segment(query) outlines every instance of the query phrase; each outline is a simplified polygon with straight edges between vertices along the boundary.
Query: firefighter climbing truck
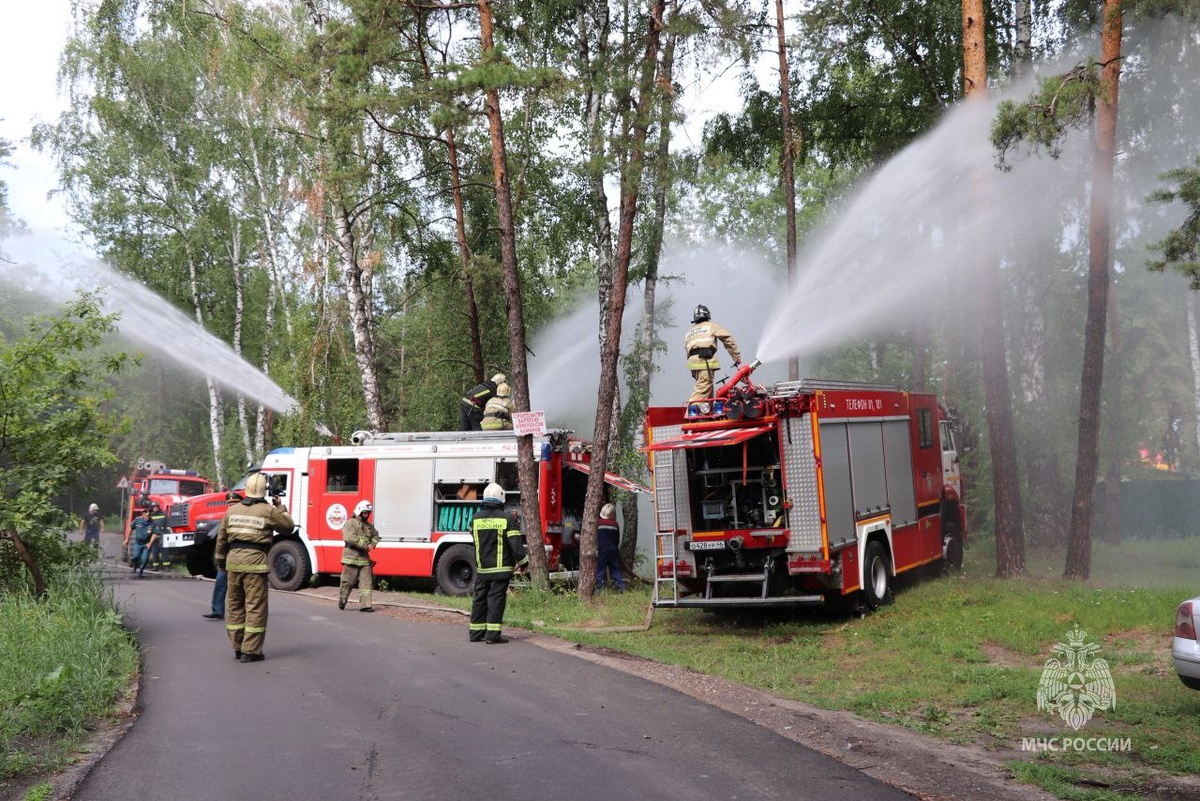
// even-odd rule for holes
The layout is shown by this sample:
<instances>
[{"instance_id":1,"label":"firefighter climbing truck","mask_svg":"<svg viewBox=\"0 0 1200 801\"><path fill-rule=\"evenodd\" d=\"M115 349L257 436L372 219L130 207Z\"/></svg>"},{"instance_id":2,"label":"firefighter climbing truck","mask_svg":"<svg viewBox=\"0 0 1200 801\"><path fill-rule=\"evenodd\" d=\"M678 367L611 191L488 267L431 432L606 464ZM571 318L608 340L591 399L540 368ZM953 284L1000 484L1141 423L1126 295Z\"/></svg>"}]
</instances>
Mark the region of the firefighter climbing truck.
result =
<instances>
[{"instance_id":1,"label":"firefighter climbing truck","mask_svg":"<svg viewBox=\"0 0 1200 801\"><path fill-rule=\"evenodd\" d=\"M212 484L195 470L168 468L164 462L139 458L127 481L124 508L124 531L129 531L132 520L144 510L158 506L164 514L171 507L194 497L210 493ZM172 540L169 534L163 537L163 553L168 556L177 555L178 551L172 552L172 546L177 547L180 543Z\"/></svg>"},{"instance_id":2,"label":"firefighter climbing truck","mask_svg":"<svg viewBox=\"0 0 1200 801\"><path fill-rule=\"evenodd\" d=\"M505 488L508 509L518 511L520 500L517 476L517 441L513 432L458 432L354 433L348 446L275 448L256 469L269 476L269 496L279 496L297 524L291 536L277 536L268 555L270 585L277 589L295 590L307 585L312 576L341 573L342 528L358 501L366 499L374 505L373 522L380 531L381 543L372 553L375 577L433 578L442 593L465 595L474 582L474 555L469 526L472 515L480 508L483 488L493 481ZM577 567L570 555L579 527L590 464L590 445L562 430L533 437L538 470L540 519L551 573L563 573ZM193 574L212 574L212 555L217 527L230 503L242 499L244 479L229 492L197 497L171 507L167 523L177 535L193 543L187 566ZM605 481L621 489L646 492L650 490L606 472Z\"/></svg>"},{"instance_id":3,"label":"firefighter climbing truck","mask_svg":"<svg viewBox=\"0 0 1200 801\"><path fill-rule=\"evenodd\" d=\"M646 410L645 431L656 517L654 606L716 608L848 603L875 608L890 601L896 574L941 562L954 570L961 566L966 531L961 479L952 425L934 395L908 392L880 384L802 380L758 386L749 379L759 361L744 365L712 400Z\"/></svg>"}]
</instances>

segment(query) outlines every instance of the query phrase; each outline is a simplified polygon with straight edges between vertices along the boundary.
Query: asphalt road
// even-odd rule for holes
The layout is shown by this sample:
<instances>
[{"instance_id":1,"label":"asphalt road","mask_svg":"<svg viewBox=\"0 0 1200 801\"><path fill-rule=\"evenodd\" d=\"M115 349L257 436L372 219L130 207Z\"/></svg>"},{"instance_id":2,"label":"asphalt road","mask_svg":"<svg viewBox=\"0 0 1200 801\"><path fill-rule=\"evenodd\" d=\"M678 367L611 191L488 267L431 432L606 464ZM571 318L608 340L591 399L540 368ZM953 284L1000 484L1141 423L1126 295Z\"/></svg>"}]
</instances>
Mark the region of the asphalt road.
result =
<instances>
[{"instance_id":1,"label":"asphalt road","mask_svg":"<svg viewBox=\"0 0 1200 801\"><path fill-rule=\"evenodd\" d=\"M890 799L911 797L757 725L663 686L533 644L514 630L511 643L495 646L468 642L466 621L416 622L387 613L364 615L318 598L272 591L264 662L236 663L221 623L204 620L213 584L169 575L135 577L123 566L112 571L113 592L145 652L136 723L94 767L70 797L87 801L290 799L595 799Z\"/></svg>"}]
</instances>

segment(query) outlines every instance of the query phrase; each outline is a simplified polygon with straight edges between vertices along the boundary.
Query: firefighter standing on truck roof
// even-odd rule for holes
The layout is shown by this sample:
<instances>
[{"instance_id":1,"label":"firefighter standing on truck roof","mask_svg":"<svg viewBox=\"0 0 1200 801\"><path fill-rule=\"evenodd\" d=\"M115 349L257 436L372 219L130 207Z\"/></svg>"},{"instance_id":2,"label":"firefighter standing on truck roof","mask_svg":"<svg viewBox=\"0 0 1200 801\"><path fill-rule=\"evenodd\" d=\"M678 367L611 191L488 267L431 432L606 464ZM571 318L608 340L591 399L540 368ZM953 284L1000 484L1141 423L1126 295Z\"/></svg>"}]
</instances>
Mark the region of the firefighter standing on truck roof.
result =
<instances>
[{"instance_id":1,"label":"firefighter standing on truck roof","mask_svg":"<svg viewBox=\"0 0 1200 801\"><path fill-rule=\"evenodd\" d=\"M511 391L507 383L500 383L497 388L496 395L487 401L483 415L481 426L481 430L513 430L512 414L513 408L511 397Z\"/></svg>"},{"instance_id":2,"label":"firefighter standing on truck roof","mask_svg":"<svg viewBox=\"0 0 1200 801\"><path fill-rule=\"evenodd\" d=\"M721 367L716 355L718 340L722 343L733 360L734 368L738 367L741 361L739 348L731 333L720 325L711 320L708 308L699 304L694 311L692 326L685 335L685 350L687 354L687 365L695 381L694 387L689 402L711 398L714 394L713 373Z\"/></svg>"},{"instance_id":3,"label":"firefighter standing on truck roof","mask_svg":"<svg viewBox=\"0 0 1200 801\"><path fill-rule=\"evenodd\" d=\"M491 483L484 490L482 507L470 522L475 551L476 573L469 631L469 641L493 644L505 643L509 640L502 635L502 624L506 603L507 590L515 568L526 560L526 552L523 534L504 510L504 490L499 484Z\"/></svg>"},{"instance_id":4,"label":"firefighter standing on truck roof","mask_svg":"<svg viewBox=\"0 0 1200 801\"><path fill-rule=\"evenodd\" d=\"M261 472L252 474L246 479L245 498L228 509L218 528L215 556L217 569L227 571L226 627L237 659L243 662L256 662L264 659L263 650L268 614L268 564L267 555L273 540L273 533L290 534L295 528L294 521L275 496L270 504L266 500L268 477Z\"/></svg>"},{"instance_id":5,"label":"firefighter standing on truck roof","mask_svg":"<svg viewBox=\"0 0 1200 801\"><path fill-rule=\"evenodd\" d=\"M497 372L492 378L473 387L460 401L460 431L482 430L481 424L487 402L496 394L498 386L506 382L506 375Z\"/></svg>"},{"instance_id":6,"label":"firefighter standing on truck roof","mask_svg":"<svg viewBox=\"0 0 1200 801\"><path fill-rule=\"evenodd\" d=\"M343 566L340 582L338 609L344 610L352 590L356 585L359 590L359 612L373 612L372 596L373 573L370 552L380 541L379 531L368 521L374 509L370 501L362 500L355 507L353 517L347 521L342 530L344 542L341 561Z\"/></svg>"}]
</instances>

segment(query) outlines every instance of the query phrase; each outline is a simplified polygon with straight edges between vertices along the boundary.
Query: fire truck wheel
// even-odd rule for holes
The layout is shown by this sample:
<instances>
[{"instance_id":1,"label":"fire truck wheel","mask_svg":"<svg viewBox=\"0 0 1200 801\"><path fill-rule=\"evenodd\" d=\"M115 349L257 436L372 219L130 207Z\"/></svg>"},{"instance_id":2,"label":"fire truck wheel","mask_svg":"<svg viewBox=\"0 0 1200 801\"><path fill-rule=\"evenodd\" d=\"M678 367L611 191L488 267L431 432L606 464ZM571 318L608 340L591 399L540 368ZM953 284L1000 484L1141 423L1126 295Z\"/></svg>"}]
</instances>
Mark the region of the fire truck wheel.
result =
<instances>
[{"instance_id":1,"label":"fire truck wheel","mask_svg":"<svg viewBox=\"0 0 1200 801\"><path fill-rule=\"evenodd\" d=\"M435 570L435 576L439 590L446 595L455 596L463 596L469 594L473 587L475 576L475 566L472 546L465 544L457 544L448 548L438 559Z\"/></svg>"},{"instance_id":2,"label":"fire truck wheel","mask_svg":"<svg viewBox=\"0 0 1200 801\"><path fill-rule=\"evenodd\" d=\"M269 581L272 588L287 591L295 591L304 586L311 577L311 568L307 552L301 544L294 540L280 540L273 545L268 555Z\"/></svg>"},{"instance_id":3,"label":"fire truck wheel","mask_svg":"<svg viewBox=\"0 0 1200 801\"><path fill-rule=\"evenodd\" d=\"M886 549L880 541L872 540L866 545L864 561L865 566L863 588L864 597L869 608L875 610L884 605L890 603L892 599L891 575L891 563Z\"/></svg>"}]
</instances>

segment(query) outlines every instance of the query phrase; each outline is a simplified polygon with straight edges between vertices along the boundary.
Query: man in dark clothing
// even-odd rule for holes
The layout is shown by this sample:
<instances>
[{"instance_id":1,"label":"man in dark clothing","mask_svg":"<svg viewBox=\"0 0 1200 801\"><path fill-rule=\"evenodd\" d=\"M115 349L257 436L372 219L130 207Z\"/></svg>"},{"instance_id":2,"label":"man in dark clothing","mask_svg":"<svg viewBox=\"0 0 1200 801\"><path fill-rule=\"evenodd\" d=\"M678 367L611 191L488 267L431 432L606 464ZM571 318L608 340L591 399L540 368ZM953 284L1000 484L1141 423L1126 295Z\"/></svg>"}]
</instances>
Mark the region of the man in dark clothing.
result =
<instances>
[{"instance_id":1,"label":"man in dark clothing","mask_svg":"<svg viewBox=\"0 0 1200 801\"><path fill-rule=\"evenodd\" d=\"M502 622L506 604L506 593L515 568L526 560L526 551L523 535L512 519L504 511L504 490L499 484L491 483L484 490L482 507L471 520L471 529L475 550L476 573L469 631L469 641L496 644L509 641L502 634Z\"/></svg>"},{"instance_id":2,"label":"man in dark clothing","mask_svg":"<svg viewBox=\"0 0 1200 801\"><path fill-rule=\"evenodd\" d=\"M163 540L168 528L166 523L167 517L161 506L157 503L151 503L150 511L151 528L155 535L154 542L150 553L149 562L155 569L168 566L162 555Z\"/></svg>"},{"instance_id":3,"label":"man in dark clothing","mask_svg":"<svg viewBox=\"0 0 1200 801\"><path fill-rule=\"evenodd\" d=\"M132 569L138 573L139 578L144 577L144 571L150 558L150 554L156 535L151 522L149 508L143 508L130 524L130 529L125 537L124 544L128 548L131 538L133 542L133 548L130 562Z\"/></svg>"},{"instance_id":4,"label":"man in dark clothing","mask_svg":"<svg viewBox=\"0 0 1200 801\"><path fill-rule=\"evenodd\" d=\"M615 505L607 502L601 509L597 532L598 557L596 579L596 589L601 589L605 586L606 574L614 583L618 592L623 592L625 588L619 550L620 540L619 526L615 518Z\"/></svg>"},{"instance_id":5,"label":"man in dark clothing","mask_svg":"<svg viewBox=\"0 0 1200 801\"><path fill-rule=\"evenodd\" d=\"M268 553L273 541L273 533L290 534L295 528L293 518L281 507L278 495L267 503L268 478L263 473L257 472L247 477L244 499L228 509L218 528L215 557L217 569L227 571L228 591L226 602L226 628L237 659L242 662L256 662L265 659L262 652L268 616Z\"/></svg>"},{"instance_id":6,"label":"man in dark clothing","mask_svg":"<svg viewBox=\"0 0 1200 801\"><path fill-rule=\"evenodd\" d=\"M104 520L97 504L93 503L89 506L87 514L81 521L80 528L84 536L83 540L85 544L90 544L98 548L100 544L100 535L104 530Z\"/></svg>"},{"instance_id":7,"label":"man in dark clothing","mask_svg":"<svg viewBox=\"0 0 1200 801\"><path fill-rule=\"evenodd\" d=\"M498 386L507 382L504 374L497 373L492 378L477 385L473 388L460 400L460 430L467 431L477 431L482 430L482 420L487 402L496 394Z\"/></svg>"}]
</instances>

